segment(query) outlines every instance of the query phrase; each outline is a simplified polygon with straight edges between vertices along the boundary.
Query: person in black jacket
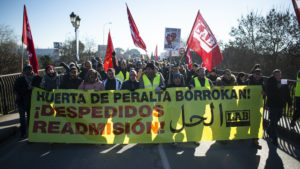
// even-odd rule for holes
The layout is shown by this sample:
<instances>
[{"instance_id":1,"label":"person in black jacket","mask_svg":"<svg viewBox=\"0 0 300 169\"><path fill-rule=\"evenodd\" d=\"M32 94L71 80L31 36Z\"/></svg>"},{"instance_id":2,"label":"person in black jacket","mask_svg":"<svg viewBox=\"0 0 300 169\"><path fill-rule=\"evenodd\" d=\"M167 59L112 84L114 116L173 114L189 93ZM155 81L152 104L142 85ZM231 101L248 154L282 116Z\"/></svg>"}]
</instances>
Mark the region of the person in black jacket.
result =
<instances>
[{"instance_id":1,"label":"person in black jacket","mask_svg":"<svg viewBox=\"0 0 300 169\"><path fill-rule=\"evenodd\" d=\"M137 72L135 70L131 70L129 74L129 80L125 81L122 85L122 86L121 90L128 90L133 91L137 89L139 89L139 81L137 81Z\"/></svg>"},{"instance_id":2,"label":"person in black jacket","mask_svg":"<svg viewBox=\"0 0 300 169\"><path fill-rule=\"evenodd\" d=\"M277 124L279 121L282 115L284 107L286 107L286 103L288 103L290 108L291 102L291 101L289 89L287 85L281 83L281 71L277 69L273 70L273 74L268 80L265 88L268 100L267 101L267 108L269 109L269 113L270 125L268 129L267 128L267 132L272 140L272 143L276 146L278 145L277 138Z\"/></svg>"},{"instance_id":3,"label":"person in black jacket","mask_svg":"<svg viewBox=\"0 0 300 169\"><path fill-rule=\"evenodd\" d=\"M68 74L65 76L63 78L59 88L62 89L78 89L79 86L82 81L82 80L78 75L78 70L75 66L71 66L70 69L69 74Z\"/></svg>"},{"instance_id":4,"label":"person in black jacket","mask_svg":"<svg viewBox=\"0 0 300 169\"><path fill-rule=\"evenodd\" d=\"M21 138L26 138L27 133L26 131L28 123L29 125L30 111L30 105L32 89L32 81L35 76L35 75L32 70L32 66L30 65L26 65L25 67L24 65L23 73L21 77L17 78L14 84L14 91L16 95L16 104L17 104L20 117L20 126ZM27 120L26 118L27 115Z\"/></svg>"}]
</instances>

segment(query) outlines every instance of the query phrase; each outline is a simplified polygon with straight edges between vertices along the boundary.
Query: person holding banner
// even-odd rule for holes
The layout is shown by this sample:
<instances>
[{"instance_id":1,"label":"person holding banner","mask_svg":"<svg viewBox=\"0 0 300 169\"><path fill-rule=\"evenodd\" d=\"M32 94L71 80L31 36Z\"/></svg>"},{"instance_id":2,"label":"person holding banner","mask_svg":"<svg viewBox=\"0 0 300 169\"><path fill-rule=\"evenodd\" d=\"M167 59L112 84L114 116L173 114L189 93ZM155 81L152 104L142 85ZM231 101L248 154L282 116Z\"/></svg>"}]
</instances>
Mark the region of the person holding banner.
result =
<instances>
[{"instance_id":1,"label":"person holding banner","mask_svg":"<svg viewBox=\"0 0 300 169\"><path fill-rule=\"evenodd\" d=\"M98 79L98 74L96 70L92 69L90 69L87 73L87 78L81 82L80 86L77 88L79 89L87 91L88 90L93 90L97 91L104 90L104 86L102 82Z\"/></svg>"},{"instance_id":2,"label":"person holding banner","mask_svg":"<svg viewBox=\"0 0 300 169\"><path fill-rule=\"evenodd\" d=\"M222 86L220 87L229 86L233 86L237 85L236 78L233 74L232 74L230 69L227 69L225 70L223 75L217 78L216 83L217 86Z\"/></svg>"},{"instance_id":3,"label":"person holding banner","mask_svg":"<svg viewBox=\"0 0 300 169\"><path fill-rule=\"evenodd\" d=\"M281 72L279 69L275 69L272 76L267 80L266 86L265 88L267 96L267 108L269 111L269 116L270 124L268 129L267 130L268 135L269 135L272 140L272 143L276 146L278 146L277 137L277 126L280 119L282 115L283 111L286 106L286 103L288 103L290 109L291 107L291 101L290 92L287 84L282 83L281 80Z\"/></svg>"},{"instance_id":4,"label":"person holding banner","mask_svg":"<svg viewBox=\"0 0 300 169\"><path fill-rule=\"evenodd\" d=\"M194 88L197 87L195 88L200 87L206 87L210 88L213 87L213 84L210 79L206 78L205 73L205 69L202 67L198 69L197 72L197 76L192 79L191 78L190 87Z\"/></svg>"},{"instance_id":5,"label":"person holding banner","mask_svg":"<svg viewBox=\"0 0 300 169\"><path fill-rule=\"evenodd\" d=\"M45 69L46 74L43 76L41 84L41 88L45 90L50 91L54 89L59 89L61 81L61 76L56 72L54 67L52 65L48 65Z\"/></svg>"},{"instance_id":6,"label":"person holding banner","mask_svg":"<svg viewBox=\"0 0 300 169\"><path fill-rule=\"evenodd\" d=\"M139 88L142 89L146 88L149 89L155 89L156 92L158 92L161 90L159 89L164 89L166 88L165 83L165 81L162 75L156 71L155 65L152 63L148 63L146 66L144 75L142 77L140 80L139 84Z\"/></svg>"},{"instance_id":7,"label":"person holding banner","mask_svg":"<svg viewBox=\"0 0 300 169\"><path fill-rule=\"evenodd\" d=\"M69 73L64 76L63 77L62 81L59 88L62 89L78 89L79 85L81 84L82 80L78 75L78 70L76 66L74 65L69 68Z\"/></svg>"},{"instance_id":8,"label":"person holding banner","mask_svg":"<svg viewBox=\"0 0 300 169\"><path fill-rule=\"evenodd\" d=\"M115 78L115 70L113 68L109 68L107 71L107 79L106 79L103 81L105 90L120 90L122 86L122 82L119 80Z\"/></svg>"},{"instance_id":9,"label":"person holding banner","mask_svg":"<svg viewBox=\"0 0 300 169\"><path fill-rule=\"evenodd\" d=\"M139 89L139 82L137 80L137 72L135 70L131 70L129 74L130 74L130 76L129 80L126 80L123 84L122 82L122 86L121 90L128 90L133 91L137 89Z\"/></svg>"},{"instance_id":10,"label":"person holding banner","mask_svg":"<svg viewBox=\"0 0 300 169\"><path fill-rule=\"evenodd\" d=\"M37 76L33 73L33 69L31 65L26 65L25 67L24 65L22 76L21 76L18 78L16 80L14 84L14 91L16 95L16 103L18 107L18 111L20 116L20 130L21 134L20 137L22 138L26 138L27 136L26 137L27 132L26 131L28 123L29 125L31 97L32 87L32 81L35 76ZM27 114L27 118L26 120L26 116Z\"/></svg>"},{"instance_id":11,"label":"person holding banner","mask_svg":"<svg viewBox=\"0 0 300 169\"><path fill-rule=\"evenodd\" d=\"M87 78L87 73L91 68L92 70L92 62L91 61L87 61L84 63L84 67L82 67L81 72L79 75L80 78L84 80Z\"/></svg>"}]
</instances>

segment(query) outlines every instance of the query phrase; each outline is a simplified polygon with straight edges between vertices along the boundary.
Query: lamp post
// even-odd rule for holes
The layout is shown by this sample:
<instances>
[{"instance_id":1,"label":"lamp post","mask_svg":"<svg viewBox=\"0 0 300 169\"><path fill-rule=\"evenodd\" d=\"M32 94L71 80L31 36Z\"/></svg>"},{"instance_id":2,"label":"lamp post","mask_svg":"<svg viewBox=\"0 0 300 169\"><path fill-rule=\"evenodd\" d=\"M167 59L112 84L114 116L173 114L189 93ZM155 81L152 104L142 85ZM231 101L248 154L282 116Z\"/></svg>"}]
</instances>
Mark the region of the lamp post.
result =
<instances>
[{"instance_id":1,"label":"lamp post","mask_svg":"<svg viewBox=\"0 0 300 169\"><path fill-rule=\"evenodd\" d=\"M106 24L112 24L112 22L108 22L104 24L103 27L103 45L105 45L104 40L105 39L104 36L105 28Z\"/></svg>"},{"instance_id":2,"label":"lamp post","mask_svg":"<svg viewBox=\"0 0 300 169\"><path fill-rule=\"evenodd\" d=\"M81 60L79 58L79 46L78 33L78 29L80 25L80 19L81 21L80 17L75 15L73 11L70 15L70 19L72 24L75 29L75 33L76 47L76 55L77 61Z\"/></svg>"}]
</instances>

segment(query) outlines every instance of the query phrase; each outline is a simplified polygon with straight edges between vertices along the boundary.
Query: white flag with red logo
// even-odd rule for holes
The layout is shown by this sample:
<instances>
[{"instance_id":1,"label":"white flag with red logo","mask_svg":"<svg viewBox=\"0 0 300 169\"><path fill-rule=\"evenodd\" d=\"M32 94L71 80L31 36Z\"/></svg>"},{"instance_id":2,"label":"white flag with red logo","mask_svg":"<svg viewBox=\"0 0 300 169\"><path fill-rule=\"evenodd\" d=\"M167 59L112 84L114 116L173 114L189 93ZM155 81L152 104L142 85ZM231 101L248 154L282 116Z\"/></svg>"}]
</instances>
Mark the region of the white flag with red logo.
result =
<instances>
[{"instance_id":1,"label":"white flag with red logo","mask_svg":"<svg viewBox=\"0 0 300 169\"><path fill-rule=\"evenodd\" d=\"M299 24L300 26L300 0L292 0L292 1L294 8L297 18Z\"/></svg>"},{"instance_id":2,"label":"white flag with red logo","mask_svg":"<svg viewBox=\"0 0 300 169\"><path fill-rule=\"evenodd\" d=\"M24 4L23 22L23 26L22 41L26 46L27 44L27 50L30 64L32 67L35 74L36 74L40 73L38 71L39 67L37 58L34 46L32 35L31 31L27 14L26 7Z\"/></svg>"},{"instance_id":3,"label":"white flag with red logo","mask_svg":"<svg viewBox=\"0 0 300 169\"><path fill-rule=\"evenodd\" d=\"M188 69L189 71L192 67L192 60L191 56L190 49L188 46L187 49L185 53L185 58L188 65Z\"/></svg>"},{"instance_id":4,"label":"white flag with red logo","mask_svg":"<svg viewBox=\"0 0 300 169\"><path fill-rule=\"evenodd\" d=\"M223 59L220 49L214 36L212 32L200 13L200 11L199 10L191 32L189 38L187 42L187 46L201 56L203 63L204 67L205 67L210 71L220 63Z\"/></svg>"},{"instance_id":5,"label":"white flag with red logo","mask_svg":"<svg viewBox=\"0 0 300 169\"><path fill-rule=\"evenodd\" d=\"M139 47L144 50L147 51L146 48L146 46L144 42L140 36L139 33L138 29L134 21L130 11L126 3L128 17L129 21L130 28L132 37L133 40L135 45L138 47Z\"/></svg>"}]
</instances>

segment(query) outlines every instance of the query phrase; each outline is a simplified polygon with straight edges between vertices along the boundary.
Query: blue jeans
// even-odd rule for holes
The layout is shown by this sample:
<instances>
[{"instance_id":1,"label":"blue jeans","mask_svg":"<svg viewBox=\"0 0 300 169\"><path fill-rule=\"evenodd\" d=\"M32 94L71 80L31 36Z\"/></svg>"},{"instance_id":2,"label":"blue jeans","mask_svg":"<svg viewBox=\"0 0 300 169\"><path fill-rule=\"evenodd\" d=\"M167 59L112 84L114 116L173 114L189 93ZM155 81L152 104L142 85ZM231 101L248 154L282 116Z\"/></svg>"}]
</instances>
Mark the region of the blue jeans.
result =
<instances>
[{"instance_id":1,"label":"blue jeans","mask_svg":"<svg viewBox=\"0 0 300 169\"><path fill-rule=\"evenodd\" d=\"M282 115L283 109L284 108L271 108L270 107L269 112L270 125L268 129L268 134L269 134L271 139L275 141L277 140L277 129L278 123Z\"/></svg>"},{"instance_id":2,"label":"blue jeans","mask_svg":"<svg viewBox=\"0 0 300 169\"><path fill-rule=\"evenodd\" d=\"M28 107L23 104L19 104L18 107L20 118L20 128L21 136L25 136L26 134L27 126L29 123L29 118L30 112ZM26 117L27 115L27 119L26 121Z\"/></svg>"}]
</instances>

